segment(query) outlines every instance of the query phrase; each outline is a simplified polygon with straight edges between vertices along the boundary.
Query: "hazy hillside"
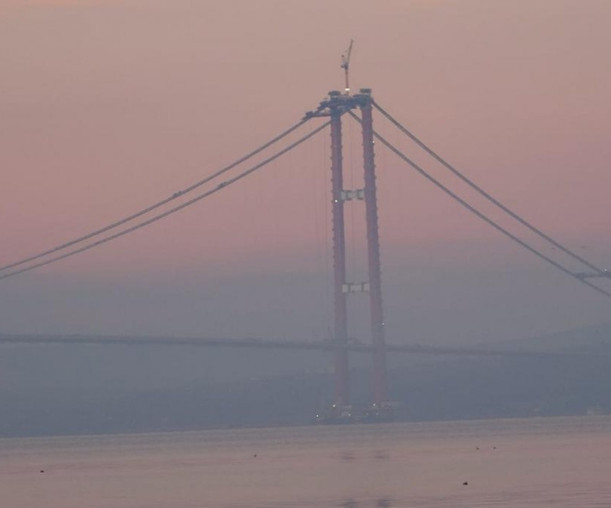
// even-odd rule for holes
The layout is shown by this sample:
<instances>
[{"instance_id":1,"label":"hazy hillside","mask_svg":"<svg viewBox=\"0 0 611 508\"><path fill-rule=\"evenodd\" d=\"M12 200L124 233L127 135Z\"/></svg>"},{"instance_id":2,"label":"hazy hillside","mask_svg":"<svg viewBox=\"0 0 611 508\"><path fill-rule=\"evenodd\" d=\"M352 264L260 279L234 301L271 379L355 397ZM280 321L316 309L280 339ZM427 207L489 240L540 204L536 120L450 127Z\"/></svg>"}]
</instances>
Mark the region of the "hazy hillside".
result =
<instances>
[{"instance_id":1,"label":"hazy hillside","mask_svg":"<svg viewBox=\"0 0 611 508\"><path fill-rule=\"evenodd\" d=\"M307 423L318 408L332 401L333 387L330 354L318 352L231 350L190 347L92 346L57 345L50 346L0 346L0 434L4 436L154 431L212 427ZM421 420L579 414L611 411L611 324L509 343L497 347L505 350L556 351L586 351L592 355L493 357L393 355L389 360L391 398L406 403L408 419ZM369 358L354 355L351 384L354 404L367 404L369 397Z\"/></svg>"},{"instance_id":2,"label":"hazy hillside","mask_svg":"<svg viewBox=\"0 0 611 508\"><path fill-rule=\"evenodd\" d=\"M589 352L597 354L606 352L611 353L611 323L607 323L596 326L593 326L570 330L529 339L514 341L507 341L497 344L495 347L507 350L512 349L521 350L544 351L567 351L587 353Z\"/></svg>"}]
</instances>

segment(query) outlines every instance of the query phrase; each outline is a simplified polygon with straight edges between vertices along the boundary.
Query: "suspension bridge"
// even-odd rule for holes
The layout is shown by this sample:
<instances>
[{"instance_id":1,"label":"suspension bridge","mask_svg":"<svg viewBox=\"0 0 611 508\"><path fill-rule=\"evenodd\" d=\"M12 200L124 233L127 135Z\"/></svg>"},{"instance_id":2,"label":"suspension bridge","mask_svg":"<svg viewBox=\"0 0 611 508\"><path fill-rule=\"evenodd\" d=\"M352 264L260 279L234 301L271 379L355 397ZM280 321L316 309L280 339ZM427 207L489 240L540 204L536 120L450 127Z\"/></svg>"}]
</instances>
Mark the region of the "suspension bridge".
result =
<instances>
[{"instance_id":1,"label":"suspension bridge","mask_svg":"<svg viewBox=\"0 0 611 508\"><path fill-rule=\"evenodd\" d=\"M589 261L534 225L489 193L442 157L374 100L371 89L363 88L357 93L350 93L346 62L346 87L344 91L331 91L323 101L294 124L243 157L194 183L169 195L165 198L103 227L0 267L0 281L70 258L137 231L224 191L328 129L331 140L331 186L333 270L333 335L330 341L299 341L289 340L75 336L38 337L11 335L0 336L0 344L78 344L193 345L210 347L306 349L326 350L334 355L335 383L335 402L329 415L335 419L350 413L349 353L370 353L373 363L372 410L383 419L393 410L388 397L386 359L387 353L494 355L543 355L547 353L527 353L469 348L441 348L415 344L387 344L384 320L376 182L375 143L387 149L409 168L479 219L550 267L604 298L611 298L611 294L603 280L611 278L611 272ZM580 271L574 271L568 263L551 257L525 237L512 231L466 200L374 129L373 122L374 112L413 142L430 157L531 235L560 252L568 260L581 266ZM364 202L368 280L348 280L347 275L345 206ZM357 122L361 126L364 188L346 188L344 176L342 133L342 124L345 119ZM358 293L368 294L371 331L371 343L353 343L348 334L348 299ZM275 146L281 146L257 163L247 166L248 162L257 155L266 153ZM310 125L314 127L294 141L287 143L288 136L298 134Z\"/></svg>"}]
</instances>

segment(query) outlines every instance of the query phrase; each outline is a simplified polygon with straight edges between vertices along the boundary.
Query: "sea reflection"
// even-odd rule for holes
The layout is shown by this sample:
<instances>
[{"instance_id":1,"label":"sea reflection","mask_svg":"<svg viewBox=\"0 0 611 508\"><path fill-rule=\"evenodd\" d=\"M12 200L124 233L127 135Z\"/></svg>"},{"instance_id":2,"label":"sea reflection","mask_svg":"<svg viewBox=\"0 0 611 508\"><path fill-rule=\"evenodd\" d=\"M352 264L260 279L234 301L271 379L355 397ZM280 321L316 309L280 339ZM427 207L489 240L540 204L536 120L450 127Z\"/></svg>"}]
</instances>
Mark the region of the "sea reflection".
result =
<instances>
[{"instance_id":1,"label":"sea reflection","mask_svg":"<svg viewBox=\"0 0 611 508\"><path fill-rule=\"evenodd\" d=\"M0 440L0 489L3 507L24 508L43 505L47 508L310 508L484 508L549 508L581 508L611 506L611 483L607 480L611 464L611 417L587 417L577 418L425 424L240 430L121 436Z\"/></svg>"},{"instance_id":2,"label":"sea reflection","mask_svg":"<svg viewBox=\"0 0 611 508\"><path fill-rule=\"evenodd\" d=\"M344 508L362 508L369 507L384 508L388 508L394 506L390 498L380 498L372 502L375 504L369 504L369 502L360 502L353 499L349 499L342 502L337 506Z\"/></svg>"}]
</instances>

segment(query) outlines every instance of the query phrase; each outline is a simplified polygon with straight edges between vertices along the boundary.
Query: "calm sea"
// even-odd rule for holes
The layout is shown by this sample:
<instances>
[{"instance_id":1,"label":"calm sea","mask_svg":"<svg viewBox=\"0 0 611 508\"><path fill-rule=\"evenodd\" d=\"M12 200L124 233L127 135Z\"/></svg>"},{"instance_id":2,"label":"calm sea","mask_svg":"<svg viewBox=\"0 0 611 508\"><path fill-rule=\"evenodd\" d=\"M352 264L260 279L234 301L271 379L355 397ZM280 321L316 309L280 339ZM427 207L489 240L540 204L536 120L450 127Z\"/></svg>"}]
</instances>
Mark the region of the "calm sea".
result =
<instances>
[{"instance_id":1,"label":"calm sea","mask_svg":"<svg viewBox=\"0 0 611 508\"><path fill-rule=\"evenodd\" d=\"M0 507L5 508L263 508L468 507L611 507L611 417L592 417L486 421L230 430L134 435L6 439L0 440Z\"/></svg>"}]
</instances>

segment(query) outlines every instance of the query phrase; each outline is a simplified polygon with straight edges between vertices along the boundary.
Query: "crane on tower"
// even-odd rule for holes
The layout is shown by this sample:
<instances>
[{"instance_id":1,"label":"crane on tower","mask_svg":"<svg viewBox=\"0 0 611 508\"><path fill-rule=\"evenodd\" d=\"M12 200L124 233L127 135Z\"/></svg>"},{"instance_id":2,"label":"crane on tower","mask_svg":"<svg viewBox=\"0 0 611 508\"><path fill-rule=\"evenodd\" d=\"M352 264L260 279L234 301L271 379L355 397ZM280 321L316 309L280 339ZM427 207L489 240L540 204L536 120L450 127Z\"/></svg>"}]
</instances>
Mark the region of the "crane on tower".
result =
<instances>
[{"instance_id":1,"label":"crane on tower","mask_svg":"<svg viewBox=\"0 0 611 508\"><path fill-rule=\"evenodd\" d=\"M345 95L349 95L350 91L349 82L349 66L351 55L354 40L351 40L348 48L346 52L342 54L341 61L341 68L344 69L345 77Z\"/></svg>"}]
</instances>

